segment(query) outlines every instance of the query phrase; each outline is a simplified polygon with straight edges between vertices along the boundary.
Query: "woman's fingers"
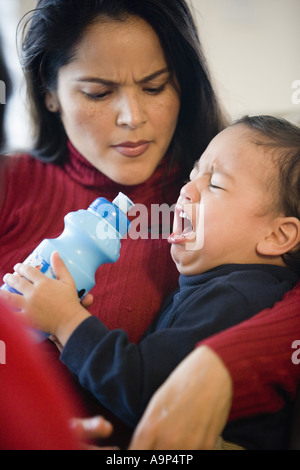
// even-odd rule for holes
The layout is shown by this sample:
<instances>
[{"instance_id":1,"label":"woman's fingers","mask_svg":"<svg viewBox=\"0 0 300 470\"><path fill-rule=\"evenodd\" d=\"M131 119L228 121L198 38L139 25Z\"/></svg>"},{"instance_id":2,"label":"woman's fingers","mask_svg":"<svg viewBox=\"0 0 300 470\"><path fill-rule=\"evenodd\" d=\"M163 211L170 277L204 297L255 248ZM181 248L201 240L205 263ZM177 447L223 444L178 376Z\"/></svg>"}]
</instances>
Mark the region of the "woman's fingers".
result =
<instances>
[{"instance_id":1,"label":"woman's fingers","mask_svg":"<svg viewBox=\"0 0 300 470\"><path fill-rule=\"evenodd\" d=\"M71 422L71 426L78 436L79 440L88 440L98 438L105 438L110 436L113 430L112 424L100 416L94 416L96 417L82 419L78 418L74 418Z\"/></svg>"},{"instance_id":2,"label":"woman's fingers","mask_svg":"<svg viewBox=\"0 0 300 470\"><path fill-rule=\"evenodd\" d=\"M93 303L94 298L92 294L88 293L82 300L81 303L84 308L88 309Z\"/></svg>"}]
</instances>

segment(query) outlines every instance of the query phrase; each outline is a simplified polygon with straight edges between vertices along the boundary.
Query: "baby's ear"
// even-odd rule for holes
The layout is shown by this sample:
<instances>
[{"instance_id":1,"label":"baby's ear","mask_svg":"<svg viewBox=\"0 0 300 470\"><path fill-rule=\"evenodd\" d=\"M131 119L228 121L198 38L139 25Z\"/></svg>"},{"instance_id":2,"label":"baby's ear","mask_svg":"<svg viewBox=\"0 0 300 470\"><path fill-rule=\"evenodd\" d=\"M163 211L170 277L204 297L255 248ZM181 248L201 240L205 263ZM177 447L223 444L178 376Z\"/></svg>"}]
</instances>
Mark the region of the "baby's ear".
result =
<instances>
[{"instance_id":1,"label":"baby's ear","mask_svg":"<svg viewBox=\"0 0 300 470\"><path fill-rule=\"evenodd\" d=\"M300 244L300 221L295 217L279 217L274 220L272 227L272 231L263 239L258 242L257 247L257 252L262 255L267 256L279 256L292 251L298 251Z\"/></svg>"}]
</instances>

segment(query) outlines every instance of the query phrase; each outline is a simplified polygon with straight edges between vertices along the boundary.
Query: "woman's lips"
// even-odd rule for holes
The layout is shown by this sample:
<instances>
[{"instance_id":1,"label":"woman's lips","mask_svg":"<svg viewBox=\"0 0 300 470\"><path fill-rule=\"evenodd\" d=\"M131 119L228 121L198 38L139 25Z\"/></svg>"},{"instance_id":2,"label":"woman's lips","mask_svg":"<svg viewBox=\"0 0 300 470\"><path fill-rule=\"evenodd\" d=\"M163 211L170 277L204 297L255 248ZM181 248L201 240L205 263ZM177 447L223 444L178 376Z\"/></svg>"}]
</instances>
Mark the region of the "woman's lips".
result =
<instances>
[{"instance_id":1,"label":"woman's lips","mask_svg":"<svg viewBox=\"0 0 300 470\"><path fill-rule=\"evenodd\" d=\"M112 146L115 150L124 156L129 157L136 157L140 156L145 153L148 149L151 143L150 141L139 141L137 142L123 142L119 144Z\"/></svg>"}]
</instances>

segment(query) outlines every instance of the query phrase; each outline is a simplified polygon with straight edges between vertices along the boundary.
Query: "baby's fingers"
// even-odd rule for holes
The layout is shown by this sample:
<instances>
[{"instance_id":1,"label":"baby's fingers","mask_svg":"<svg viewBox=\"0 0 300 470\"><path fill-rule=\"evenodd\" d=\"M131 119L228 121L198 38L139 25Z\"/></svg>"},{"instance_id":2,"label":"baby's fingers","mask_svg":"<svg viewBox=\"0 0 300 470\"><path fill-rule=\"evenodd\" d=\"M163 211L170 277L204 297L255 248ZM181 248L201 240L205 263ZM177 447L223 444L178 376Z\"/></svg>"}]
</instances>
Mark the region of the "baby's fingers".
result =
<instances>
[{"instance_id":1,"label":"baby's fingers","mask_svg":"<svg viewBox=\"0 0 300 470\"><path fill-rule=\"evenodd\" d=\"M8 273L3 277L3 281L10 287L23 294L26 289L28 286L28 284L31 284L30 281L22 277L16 273L12 274Z\"/></svg>"},{"instance_id":2,"label":"baby's fingers","mask_svg":"<svg viewBox=\"0 0 300 470\"><path fill-rule=\"evenodd\" d=\"M14 267L14 271L22 277L20 278L26 278L25 280L29 281L32 283L36 283L39 281L44 279L44 274L42 274L38 268L30 266L31 265L18 263ZM16 278L19 276L15 276Z\"/></svg>"},{"instance_id":3,"label":"baby's fingers","mask_svg":"<svg viewBox=\"0 0 300 470\"><path fill-rule=\"evenodd\" d=\"M55 276L57 280L61 280L67 282L73 282L73 279L70 273L62 259L57 251L56 251L52 253L50 262Z\"/></svg>"}]
</instances>

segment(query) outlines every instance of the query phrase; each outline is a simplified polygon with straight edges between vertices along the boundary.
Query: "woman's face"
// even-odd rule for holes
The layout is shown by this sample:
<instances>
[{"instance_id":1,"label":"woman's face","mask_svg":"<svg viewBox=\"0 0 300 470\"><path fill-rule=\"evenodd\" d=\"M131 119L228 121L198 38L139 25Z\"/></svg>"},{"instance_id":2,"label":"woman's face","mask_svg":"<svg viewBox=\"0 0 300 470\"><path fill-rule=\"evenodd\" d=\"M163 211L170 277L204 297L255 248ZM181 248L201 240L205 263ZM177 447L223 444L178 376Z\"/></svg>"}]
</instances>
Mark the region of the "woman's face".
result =
<instances>
[{"instance_id":1,"label":"woman's face","mask_svg":"<svg viewBox=\"0 0 300 470\"><path fill-rule=\"evenodd\" d=\"M180 99L178 85L168 69L166 59L157 35L148 23L137 17L130 17L123 22L106 19L101 19L89 28L77 49L74 60L59 70L57 89L55 93L48 93L46 99L47 107L51 104L59 107L62 121L69 139L77 150L96 168L117 183L128 185L135 185L146 181L153 173L165 154L171 142L177 123L180 106Z\"/></svg>"}]
</instances>

